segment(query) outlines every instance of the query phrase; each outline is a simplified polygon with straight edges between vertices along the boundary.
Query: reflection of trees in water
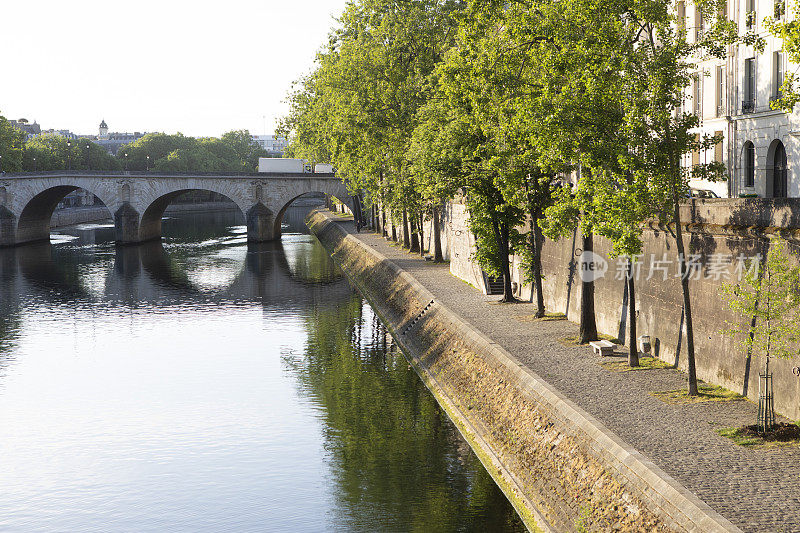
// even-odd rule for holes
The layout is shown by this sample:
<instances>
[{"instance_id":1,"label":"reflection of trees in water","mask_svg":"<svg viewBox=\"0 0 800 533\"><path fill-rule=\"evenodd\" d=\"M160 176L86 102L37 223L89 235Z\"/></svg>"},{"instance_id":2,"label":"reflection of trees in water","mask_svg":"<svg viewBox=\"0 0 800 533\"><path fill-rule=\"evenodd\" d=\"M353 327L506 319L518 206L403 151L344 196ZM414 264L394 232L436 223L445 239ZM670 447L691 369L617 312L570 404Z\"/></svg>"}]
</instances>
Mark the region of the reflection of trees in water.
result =
<instances>
[{"instance_id":1,"label":"reflection of trees in water","mask_svg":"<svg viewBox=\"0 0 800 533\"><path fill-rule=\"evenodd\" d=\"M366 531L384 530L455 531L476 530L499 531L520 531L524 529L511 506L461 438L452 424L403 357L386 340L386 331L372 311L355 294L338 304L315 309L307 320L308 341L305 358L284 358L303 384L302 390L324 408L326 450L337 489L337 528Z\"/></svg>"},{"instance_id":2,"label":"reflection of trees in water","mask_svg":"<svg viewBox=\"0 0 800 533\"><path fill-rule=\"evenodd\" d=\"M315 237L307 236L286 236L282 242L282 249L292 277L302 282L321 283L335 281L342 278L343 274L336 264L332 261L327 251Z\"/></svg>"}]
</instances>

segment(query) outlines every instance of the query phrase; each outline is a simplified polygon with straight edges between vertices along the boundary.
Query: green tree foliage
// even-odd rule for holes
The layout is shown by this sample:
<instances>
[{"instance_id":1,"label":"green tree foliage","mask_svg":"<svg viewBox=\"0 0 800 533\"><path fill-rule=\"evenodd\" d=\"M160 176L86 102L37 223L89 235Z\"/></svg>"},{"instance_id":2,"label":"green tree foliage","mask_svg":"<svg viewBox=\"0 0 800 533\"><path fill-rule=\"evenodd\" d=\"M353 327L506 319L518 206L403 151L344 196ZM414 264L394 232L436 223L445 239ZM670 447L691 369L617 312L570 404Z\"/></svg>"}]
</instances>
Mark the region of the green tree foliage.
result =
<instances>
[{"instance_id":1,"label":"green tree foliage","mask_svg":"<svg viewBox=\"0 0 800 533\"><path fill-rule=\"evenodd\" d=\"M793 16L790 21L786 16L787 1L783 0L774 4L776 12L780 9L782 17L776 19L770 15L764 19L764 24L770 34L780 39L783 45L782 50L786 55L789 62L793 65L800 63L800 5L796 4L793 7ZM780 109L787 112L792 112L795 106L800 100L800 89L798 75L796 71L785 72L783 83L780 88L780 98L769 103L773 109Z\"/></svg>"},{"instance_id":2,"label":"green tree foliage","mask_svg":"<svg viewBox=\"0 0 800 533\"><path fill-rule=\"evenodd\" d=\"M6 118L0 115L0 170L11 172L21 170L23 165L23 147L25 139L25 133L12 126Z\"/></svg>"},{"instance_id":3,"label":"green tree foliage","mask_svg":"<svg viewBox=\"0 0 800 533\"><path fill-rule=\"evenodd\" d=\"M778 238L772 241L763 266L756 262L746 271L738 283L724 283L721 292L732 311L742 319L735 322L728 322L728 328L723 332L735 337L748 354L764 355L768 371L769 357L791 358L797 354L800 337L800 270L797 259L788 252L788 244L786 240Z\"/></svg>"},{"instance_id":4,"label":"green tree foliage","mask_svg":"<svg viewBox=\"0 0 800 533\"><path fill-rule=\"evenodd\" d=\"M724 168L718 163L682 167L685 153L712 148L721 139L695 134L699 118L683 109L684 91L696 73L696 61L709 57L723 57L729 45L744 44L763 49L763 39L751 32L740 34L735 24L720 15L723 0L696 0L709 26L700 40L687 41L685 24L677 20L674 6L669 0L635 0L631 2L572 0L473 0L462 3L438 0L398 3L381 0L359 0L349 4L327 46L318 55L315 69L289 94L290 113L283 122L283 132L291 137L291 153L317 160L329 157L354 191L364 191L399 219L417 222L460 190L470 210L470 226L477 239L476 259L488 273L506 276L505 300L510 300L509 252L521 253L538 295L538 314L543 314L540 259L543 234L555 239L582 231L582 249L592 251L594 234L610 239L613 255L628 257L630 274L633 260L642 250L642 233L647 221L655 217L673 226L681 276L687 334L689 394L697 393L688 273L680 209L691 178L724 179ZM585 281L581 298L581 340L596 339L592 282ZM636 366L635 286L632 274L627 281L631 363ZM791 41L794 24L774 27Z\"/></svg>"},{"instance_id":5,"label":"green tree foliage","mask_svg":"<svg viewBox=\"0 0 800 533\"><path fill-rule=\"evenodd\" d=\"M151 133L123 147L118 151L117 156L123 166L130 170L141 170L152 169L164 172L253 172L257 170L258 158L267 156L266 152L254 141L247 130L239 130L226 133L220 139L187 137L179 133L174 135L159 133Z\"/></svg>"},{"instance_id":6,"label":"green tree foliage","mask_svg":"<svg viewBox=\"0 0 800 533\"><path fill-rule=\"evenodd\" d=\"M269 156L268 152L259 145L252 137L248 130L235 130L223 134L220 141L232 149L239 161L245 172L255 172L258 167L258 159ZM225 158L230 160L230 156L226 154Z\"/></svg>"},{"instance_id":7,"label":"green tree foliage","mask_svg":"<svg viewBox=\"0 0 800 533\"><path fill-rule=\"evenodd\" d=\"M101 146L85 138L71 139L55 134L42 134L27 140L24 147L23 170L30 171L63 170L67 169L76 170L120 170L120 163Z\"/></svg>"},{"instance_id":8,"label":"green tree foliage","mask_svg":"<svg viewBox=\"0 0 800 533\"><path fill-rule=\"evenodd\" d=\"M431 89L429 78L435 66L452 44L456 25L454 15L461 3L451 0L423 0L412 2L395 2L387 0L362 0L349 4L338 21L339 26L330 35L328 45L318 53L314 71L301 80L289 96L290 112L284 120L281 132L290 137L290 154L318 161L330 160L352 190L366 193L368 202L377 202L386 207L398 218L401 212L415 226L426 209L423 196L413 175L408 155L419 109L427 102Z\"/></svg>"}]
</instances>

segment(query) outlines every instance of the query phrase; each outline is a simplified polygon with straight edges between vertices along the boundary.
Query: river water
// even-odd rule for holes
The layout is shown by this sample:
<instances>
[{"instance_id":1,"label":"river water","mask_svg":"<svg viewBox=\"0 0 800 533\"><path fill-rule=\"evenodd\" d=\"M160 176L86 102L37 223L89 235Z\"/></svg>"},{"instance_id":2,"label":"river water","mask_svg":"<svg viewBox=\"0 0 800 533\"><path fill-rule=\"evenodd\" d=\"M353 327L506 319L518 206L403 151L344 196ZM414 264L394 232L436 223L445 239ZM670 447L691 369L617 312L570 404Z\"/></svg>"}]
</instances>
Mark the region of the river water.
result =
<instances>
[{"instance_id":1,"label":"river water","mask_svg":"<svg viewBox=\"0 0 800 533\"><path fill-rule=\"evenodd\" d=\"M184 215L164 221L164 243L115 248L111 223L78 226L54 233L51 244L0 250L0 530L26 532L283 531L523 531L512 508L396 347L367 303L351 287L314 237L303 233L304 208L289 209L289 227L279 243L247 247L244 228L236 214Z\"/></svg>"}]
</instances>

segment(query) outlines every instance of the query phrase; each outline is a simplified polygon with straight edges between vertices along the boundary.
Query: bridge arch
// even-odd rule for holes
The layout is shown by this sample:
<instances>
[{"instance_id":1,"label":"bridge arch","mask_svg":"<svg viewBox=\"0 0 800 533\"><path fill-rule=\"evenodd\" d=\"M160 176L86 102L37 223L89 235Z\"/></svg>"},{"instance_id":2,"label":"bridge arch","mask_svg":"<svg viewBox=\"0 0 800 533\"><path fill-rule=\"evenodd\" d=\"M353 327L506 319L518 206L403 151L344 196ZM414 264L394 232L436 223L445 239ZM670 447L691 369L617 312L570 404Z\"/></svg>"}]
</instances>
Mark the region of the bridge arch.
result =
<instances>
[{"instance_id":1,"label":"bridge arch","mask_svg":"<svg viewBox=\"0 0 800 533\"><path fill-rule=\"evenodd\" d=\"M143 242L158 239L162 236L162 222L165 210L175 199L184 194L189 192L198 191L212 192L220 195L228 199L238 208L242 215L247 216L247 213L243 212L242 207L233 199L221 192L203 188L186 188L172 191L161 195L149 203L144 210L140 218L138 226L138 242ZM132 216L131 212L128 216Z\"/></svg>"},{"instance_id":2,"label":"bridge arch","mask_svg":"<svg viewBox=\"0 0 800 533\"><path fill-rule=\"evenodd\" d=\"M326 198L334 197L352 209L352 200L349 195L343 196L340 191L339 194L331 194L328 192L321 190L310 190L295 196L285 201L283 205L278 211L274 218L274 239L280 239L282 232L282 225L285 213L292 204L298 199L315 195L322 195Z\"/></svg>"},{"instance_id":3,"label":"bridge arch","mask_svg":"<svg viewBox=\"0 0 800 533\"><path fill-rule=\"evenodd\" d=\"M106 202L103 197L84 184L64 184L50 187L34 195L25 201L18 217L14 217L8 209L3 209L0 213L0 235L14 235L16 242L24 243L28 242L47 241L50 237L50 229L52 216L57 206L67 195L76 190L81 189L85 190L99 199L108 211L109 218L113 217L111 210L113 205ZM14 244L3 242L4 238L0 237L0 244ZM5 230L13 230L16 224L15 231L2 231Z\"/></svg>"}]
</instances>

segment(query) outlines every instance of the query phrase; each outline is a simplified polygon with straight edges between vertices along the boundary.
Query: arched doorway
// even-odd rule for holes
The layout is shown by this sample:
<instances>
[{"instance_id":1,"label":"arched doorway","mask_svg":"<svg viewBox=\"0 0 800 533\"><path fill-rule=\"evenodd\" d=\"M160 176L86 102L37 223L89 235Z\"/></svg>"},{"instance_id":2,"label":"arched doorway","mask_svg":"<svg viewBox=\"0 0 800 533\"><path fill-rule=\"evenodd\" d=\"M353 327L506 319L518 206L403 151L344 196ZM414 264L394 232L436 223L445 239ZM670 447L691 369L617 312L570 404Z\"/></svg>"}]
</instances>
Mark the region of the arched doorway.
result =
<instances>
[{"instance_id":1,"label":"arched doorway","mask_svg":"<svg viewBox=\"0 0 800 533\"><path fill-rule=\"evenodd\" d=\"M780 198L784 198L788 196L788 169L786 152L783 143L779 140L775 140L770 146L768 153L767 170L767 197Z\"/></svg>"}]
</instances>

